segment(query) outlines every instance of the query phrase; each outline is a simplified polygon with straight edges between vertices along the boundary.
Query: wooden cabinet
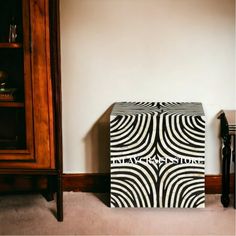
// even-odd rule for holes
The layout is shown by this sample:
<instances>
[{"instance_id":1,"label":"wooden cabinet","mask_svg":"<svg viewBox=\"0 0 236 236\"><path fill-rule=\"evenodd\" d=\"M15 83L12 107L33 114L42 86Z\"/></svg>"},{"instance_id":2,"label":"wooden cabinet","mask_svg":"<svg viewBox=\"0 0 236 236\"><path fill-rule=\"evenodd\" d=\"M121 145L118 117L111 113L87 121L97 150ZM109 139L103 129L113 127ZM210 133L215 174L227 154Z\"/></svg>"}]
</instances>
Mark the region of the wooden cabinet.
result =
<instances>
[{"instance_id":1,"label":"wooden cabinet","mask_svg":"<svg viewBox=\"0 0 236 236\"><path fill-rule=\"evenodd\" d=\"M61 148L57 144L61 145L60 92L59 47L58 4L57 0L5 0L0 2L0 84L1 82L1 72L5 77L0 85L0 119L0 175L7 175L13 174L18 175L22 174L33 175L43 175L48 176L51 182L49 191L57 191L58 195L58 206L59 214L58 219L62 221L62 201L61 176L62 172L61 153ZM12 39L10 29L11 25L15 26L15 31Z\"/></svg>"}]
</instances>

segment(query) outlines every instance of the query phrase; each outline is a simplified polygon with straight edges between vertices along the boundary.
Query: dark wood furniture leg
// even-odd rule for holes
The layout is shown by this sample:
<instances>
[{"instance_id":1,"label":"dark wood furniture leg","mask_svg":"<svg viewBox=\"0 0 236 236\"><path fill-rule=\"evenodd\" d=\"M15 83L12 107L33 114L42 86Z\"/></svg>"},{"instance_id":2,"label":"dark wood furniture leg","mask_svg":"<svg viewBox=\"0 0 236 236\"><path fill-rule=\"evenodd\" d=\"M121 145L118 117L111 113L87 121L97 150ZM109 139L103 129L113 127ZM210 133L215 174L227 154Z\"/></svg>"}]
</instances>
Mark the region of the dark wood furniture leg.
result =
<instances>
[{"instance_id":1,"label":"dark wood furniture leg","mask_svg":"<svg viewBox=\"0 0 236 236\"><path fill-rule=\"evenodd\" d=\"M224 207L228 207L230 201L229 196L230 177L230 166L231 150L230 146L231 144L231 139L230 135L228 135L224 137L223 142L224 147L223 148L223 153L222 172L222 192L221 201Z\"/></svg>"},{"instance_id":2,"label":"dark wood furniture leg","mask_svg":"<svg viewBox=\"0 0 236 236\"><path fill-rule=\"evenodd\" d=\"M47 179L48 183L47 184L47 190L42 193L42 194L47 201L52 201L54 200L54 196L53 196L55 191L54 190L54 186L53 188L54 184L54 180L53 176L48 176Z\"/></svg>"},{"instance_id":3,"label":"dark wood furniture leg","mask_svg":"<svg viewBox=\"0 0 236 236\"><path fill-rule=\"evenodd\" d=\"M60 0L51 0L49 2L50 6L49 11L50 9L50 31L51 49L50 47L51 53L51 70L52 82L53 88L55 92L54 100L55 114L55 139L57 162L57 168L58 170L56 182L57 190L56 189L57 197L57 217L58 221L63 221L63 189L62 182L63 164L62 159L63 153L62 148L63 150L62 143L62 110L61 103L62 105L61 96L61 70L60 37Z\"/></svg>"},{"instance_id":4,"label":"dark wood furniture leg","mask_svg":"<svg viewBox=\"0 0 236 236\"><path fill-rule=\"evenodd\" d=\"M58 174L57 179L57 220L59 221L63 221L63 195L62 180L62 174L60 174L62 173Z\"/></svg>"},{"instance_id":5,"label":"dark wood furniture leg","mask_svg":"<svg viewBox=\"0 0 236 236\"><path fill-rule=\"evenodd\" d=\"M54 200L54 194L56 191L56 198L57 220L59 221L63 221L63 194L62 177L62 173L60 172L58 172L56 176L48 176L48 184L47 189L43 194L47 201L51 201Z\"/></svg>"}]
</instances>

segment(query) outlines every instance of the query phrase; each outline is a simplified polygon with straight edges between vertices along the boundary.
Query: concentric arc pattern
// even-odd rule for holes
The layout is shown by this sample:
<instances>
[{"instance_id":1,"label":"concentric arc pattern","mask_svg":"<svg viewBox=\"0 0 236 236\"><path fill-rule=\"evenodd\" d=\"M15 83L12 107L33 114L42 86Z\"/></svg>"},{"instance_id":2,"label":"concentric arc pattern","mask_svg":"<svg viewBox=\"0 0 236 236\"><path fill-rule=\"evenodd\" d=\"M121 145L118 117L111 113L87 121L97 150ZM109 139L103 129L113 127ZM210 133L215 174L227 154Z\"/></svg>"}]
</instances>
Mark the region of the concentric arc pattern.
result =
<instances>
[{"instance_id":1,"label":"concentric arc pattern","mask_svg":"<svg viewBox=\"0 0 236 236\"><path fill-rule=\"evenodd\" d=\"M204 207L205 197L204 167L205 159L205 125L204 114L201 103L165 103L155 102L151 103L145 102L124 102L115 104L110 118L110 142L111 192L110 203L111 207L168 207L195 208Z\"/></svg>"}]
</instances>

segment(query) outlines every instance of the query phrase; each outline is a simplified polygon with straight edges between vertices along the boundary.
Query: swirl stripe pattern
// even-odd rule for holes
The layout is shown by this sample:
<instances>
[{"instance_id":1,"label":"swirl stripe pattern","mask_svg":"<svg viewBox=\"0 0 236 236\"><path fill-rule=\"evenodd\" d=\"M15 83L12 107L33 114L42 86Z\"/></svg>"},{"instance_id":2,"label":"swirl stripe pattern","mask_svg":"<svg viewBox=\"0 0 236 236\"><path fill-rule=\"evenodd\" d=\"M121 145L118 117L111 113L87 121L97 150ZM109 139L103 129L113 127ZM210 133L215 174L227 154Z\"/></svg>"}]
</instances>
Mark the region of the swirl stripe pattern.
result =
<instances>
[{"instance_id":1,"label":"swirl stripe pattern","mask_svg":"<svg viewBox=\"0 0 236 236\"><path fill-rule=\"evenodd\" d=\"M197 208L204 207L205 199L205 184L204 180L205 162L205 122L203 109L201 103L147 102L122 102L114 105L110 118L110 152L111 184L110 207L142 207L181 208Z\"/></svg>"}]
</instances>

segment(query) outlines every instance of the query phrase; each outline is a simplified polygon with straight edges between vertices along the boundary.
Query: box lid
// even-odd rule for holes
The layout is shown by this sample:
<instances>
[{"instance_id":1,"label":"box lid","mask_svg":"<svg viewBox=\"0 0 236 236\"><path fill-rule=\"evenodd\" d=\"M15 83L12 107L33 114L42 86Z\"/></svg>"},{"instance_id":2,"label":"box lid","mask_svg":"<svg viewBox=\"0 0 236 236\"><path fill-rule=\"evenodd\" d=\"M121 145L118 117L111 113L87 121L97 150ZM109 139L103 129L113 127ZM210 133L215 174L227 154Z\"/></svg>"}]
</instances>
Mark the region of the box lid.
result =
<instances>
[{"instance_id":1,"label":"box lid","mask_svg":"<svg viewBox=\"0 0 236 236\"><path fill-rule=\"evenodd\" d=\"M123 115L136 115L144 113L159 114L180 114L190 116L204 116L204 111L201 103L195 102L118 102L114 104L113 109L111 114L112 116Z\"/></svg>"}]
</instances>

